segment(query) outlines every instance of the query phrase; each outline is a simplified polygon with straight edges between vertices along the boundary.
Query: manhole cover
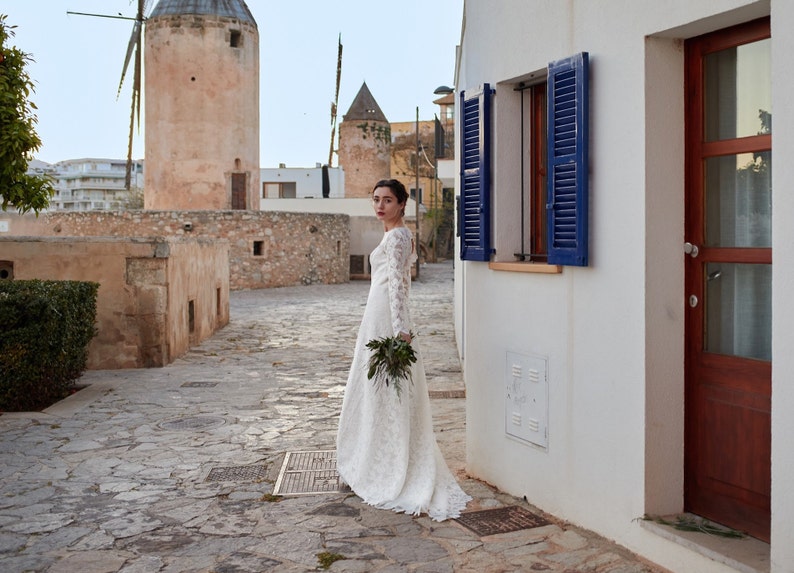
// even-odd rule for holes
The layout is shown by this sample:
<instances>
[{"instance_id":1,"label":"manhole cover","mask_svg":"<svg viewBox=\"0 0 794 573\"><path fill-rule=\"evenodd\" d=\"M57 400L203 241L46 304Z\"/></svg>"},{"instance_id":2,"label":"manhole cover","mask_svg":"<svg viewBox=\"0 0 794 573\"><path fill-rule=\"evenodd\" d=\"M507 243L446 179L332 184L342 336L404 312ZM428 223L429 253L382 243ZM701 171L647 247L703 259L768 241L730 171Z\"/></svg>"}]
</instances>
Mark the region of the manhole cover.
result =
<instances>
[{"instance_id":1,"label":"manhole cover","mask_svg":"<svg viewBox=\"0 0 794 573\"><path fill-rule=\"evenodd\" d=\"M309 451L287 452L272 495L309 495L321 493L336 493L346 491L350 491L348 487L340 485L339 478L336 468L336 453L333 449L326 451Z\"/></svg>"},{"instance_id":2,"label":"manhole cover","mask_svg":"<svg viewBox=\"0 0 794 573\"><path fill-rule=\"evenodd\" d=\"M204 481L253 481L265 479L267 475L267 466L263 465L252 465L248 466L224 467L212 468Z\"/></svg>"},{"instance_id":3,"label":"manhole cover","mask_svg":"<svg viewBox=\"0 0 794 573\"><path fill-rule=\"evenodd\" d=\"M550 524L546 519L534 514L523 508L516 506L497 508L463 513L460 517L455 520L481 537L502 533L506 533L526 529L530 529Z\"/></svg>"},{"instance_id":4,"label":"manhole cover","mask_svg":"<svg viewBox=\"0 0 794 573\"><path fill-rule=\"evenodd\" d=\"M181 383L181 387L194 388L208 388L217 386L219 382L201 381L190 381L182 384Z\"/></svg>"},{"instance_id":5,"label":"manhole cover","mask_svg":"<svg viewBox=\"0 0 794 573\"><path fill-rule=\"evenodd\" d=\"M215 428L221 426L226 422L222 417L204 416L195 416L193 417L182 418L161 422L158 427L167 430L206 430Z\"/></svg>"},{"instance_id":6,"label":"manhole cover","mask_svg":"<svg viewBox=\"0 0 794 573\"><path fill-rule=\"evenodd\" d=\"M432 390L428 392L429 398L434 399L441 399L452 398L456 399L461 398L465 398L465 390L456 390L438 391Z\"/></svg>"}]
</instances>

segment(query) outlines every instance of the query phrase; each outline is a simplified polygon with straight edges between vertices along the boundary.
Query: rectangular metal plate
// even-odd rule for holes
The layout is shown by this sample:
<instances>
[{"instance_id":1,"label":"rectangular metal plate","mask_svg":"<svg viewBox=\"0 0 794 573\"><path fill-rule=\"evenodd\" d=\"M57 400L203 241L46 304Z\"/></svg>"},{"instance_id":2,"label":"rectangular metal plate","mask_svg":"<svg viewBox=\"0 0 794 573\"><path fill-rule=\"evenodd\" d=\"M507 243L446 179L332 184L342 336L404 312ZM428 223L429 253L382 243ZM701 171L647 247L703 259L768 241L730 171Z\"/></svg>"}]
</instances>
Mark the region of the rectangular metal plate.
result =
<instances>
[{"instance_id":1,"label":"rectangular metal plate","mask_svg":"<svg viewBox=\"0 0 794 573\"><path fill-rule=\"evenodd\" d=\"M267 476L267 466L263 465L251 465L247 466L225 467L212 468L204 481L253 481L265 479Z\"/></svg>"},{"instance_id":2,"label":"rectangular metal plate","mask_svg":"<svg viewBox=\"0 0 794 573\"><path fill-rule=\"evenodd\" d=\"M518 506L504 507L463 513L456 521L481 537L492 535L545 526L551 523L544 518L534 514L527 510Z\"/></svg>"},{"instance_id":3,"label":"rectangular metal plate","mask_svg":"<svg viewBox=\"0 0 794 573\"><path fill-rule=\"evenodd\" d=\"M276 483L274 487L273 495L311 495L323 493L335 493L351 491L348 487L340 484L336 466L336 450L326 450L324 451L309 451L287 452Z\"/></svg>"}]
</instances>

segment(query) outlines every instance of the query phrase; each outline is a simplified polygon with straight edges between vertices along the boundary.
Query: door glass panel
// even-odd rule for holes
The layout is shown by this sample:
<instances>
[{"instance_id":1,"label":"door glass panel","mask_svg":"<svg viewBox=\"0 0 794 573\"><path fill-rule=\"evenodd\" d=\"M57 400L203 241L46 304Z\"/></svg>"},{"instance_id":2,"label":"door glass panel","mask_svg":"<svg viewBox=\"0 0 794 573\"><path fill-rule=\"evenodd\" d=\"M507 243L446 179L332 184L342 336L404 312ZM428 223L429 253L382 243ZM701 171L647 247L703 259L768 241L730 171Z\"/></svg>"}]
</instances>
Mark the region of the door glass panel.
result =
<instances>
[{"instance_id":1,"label":"door glass panel","mask_svg":"<svg viewBox=\"0 0 794 573\"><path fill-rule=\"evenodd\" d=\"M708 54L703 61L704 73L705 139L709 141L728 139L771 133L771 60L770 55L771 39L759 41Z\"/></svg>"},{"instance_id":2,"label":"door glass panel","mask_svg":"<svg viewBox=\"0 0 794 573\"><path fill-rule=\"evenodd\" d=\"M766 264L746 264L706 263L705 268L705 350L708 352L769 361L771 357L771 319L772 315L771 292L772 267Z\"/></svg>"},{"instance_id":3,"label":"door glass panel","mask_svg":"<svg viewBox=\"0 0 794 573\"><path fill-rule=\"evenodd\" d=\"M706 246L715 247L771 247L771 214L772 208L771 151L714 157L705 160L705 232Z\"/></svg>"}]
</instances>

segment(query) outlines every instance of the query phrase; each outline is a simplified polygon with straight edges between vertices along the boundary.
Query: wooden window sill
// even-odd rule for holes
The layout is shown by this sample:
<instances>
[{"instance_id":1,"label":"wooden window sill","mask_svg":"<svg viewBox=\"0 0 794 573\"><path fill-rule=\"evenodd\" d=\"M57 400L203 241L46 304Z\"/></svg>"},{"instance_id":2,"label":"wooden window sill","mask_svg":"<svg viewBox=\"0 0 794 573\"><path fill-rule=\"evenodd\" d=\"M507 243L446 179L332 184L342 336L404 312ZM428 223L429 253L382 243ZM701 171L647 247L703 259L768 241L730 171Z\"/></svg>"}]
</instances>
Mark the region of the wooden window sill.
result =
<instances>
[{"instance_id":1,"label":"wooden window sill","mask_svg":"<svg viewBox=\"0 0 794 573\"><path fill-rule=\"evenodd\" d=\"M489 262L489 270L515 272L533 273L548 274L561 274L563 266L559 265L550 265L546 263L534 262Z\"/></svg>"}]
</instances>

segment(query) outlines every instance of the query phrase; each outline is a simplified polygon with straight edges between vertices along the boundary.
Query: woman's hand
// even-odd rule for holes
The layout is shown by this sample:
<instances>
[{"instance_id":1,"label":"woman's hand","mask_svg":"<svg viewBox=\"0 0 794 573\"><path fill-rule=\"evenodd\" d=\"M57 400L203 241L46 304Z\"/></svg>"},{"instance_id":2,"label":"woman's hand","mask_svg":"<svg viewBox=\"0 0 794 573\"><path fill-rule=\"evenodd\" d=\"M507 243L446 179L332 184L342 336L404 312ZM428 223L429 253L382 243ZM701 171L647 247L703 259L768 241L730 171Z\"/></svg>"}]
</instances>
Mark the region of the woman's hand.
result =
<instances>
[{"instance_id":1,"label":"woman's hand","mask_svg":"<svg viewBox=\"0 0 794 573\"><path fill-rule=\"evenodd\" d=\"M409 344L411 343L412 339L412 338L410 334L405 332L401 332L400 335L399 335L401 339Z\"/></svg>"}]
</instances>

